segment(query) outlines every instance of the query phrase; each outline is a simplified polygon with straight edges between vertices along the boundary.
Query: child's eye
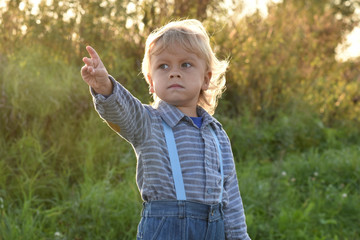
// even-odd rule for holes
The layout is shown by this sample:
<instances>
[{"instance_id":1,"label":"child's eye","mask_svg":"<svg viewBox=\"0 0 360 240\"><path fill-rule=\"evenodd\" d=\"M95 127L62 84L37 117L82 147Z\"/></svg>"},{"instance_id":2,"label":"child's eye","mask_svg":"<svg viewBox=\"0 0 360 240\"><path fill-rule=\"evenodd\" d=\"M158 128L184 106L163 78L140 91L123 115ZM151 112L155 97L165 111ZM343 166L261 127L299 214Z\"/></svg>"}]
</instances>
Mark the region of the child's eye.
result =
<instances>
[{"instance_id":1,"label":"child's eye","mask_svg":"<svg viewBox=\"0 0 360 240\"><path fill-rule=\"evenodd\" d=\"M167 69L169 66L166 64L162 64L158 66L160 67L158 68L163 69Z\"/></svg>"},{"instance_id":2,"label":"child's eye","mask_svg":"<svg viewBox=\"0 0 360 240\"><path fill-rule=\"evenodd\" d=\"M188 68L192 66L192 64L187 62L184 63L183 62L181 66L184 68Z\"/></svg>"}]
</instances>

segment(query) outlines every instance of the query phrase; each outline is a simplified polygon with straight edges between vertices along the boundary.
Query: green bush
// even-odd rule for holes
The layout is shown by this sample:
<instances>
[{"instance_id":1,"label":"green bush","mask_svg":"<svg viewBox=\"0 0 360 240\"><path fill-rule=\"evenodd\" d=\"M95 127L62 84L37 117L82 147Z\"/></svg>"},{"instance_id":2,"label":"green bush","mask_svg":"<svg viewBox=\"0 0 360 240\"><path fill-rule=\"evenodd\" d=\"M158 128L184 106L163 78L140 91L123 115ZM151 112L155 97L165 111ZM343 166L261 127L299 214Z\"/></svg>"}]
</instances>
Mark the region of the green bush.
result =
<instances>
[{"instance_id":1,"label":"green bush","mask_svg":"<svg viewBox=\"0 0 360 240\"><path fill-rule=\"evenodd\" d=\"M359 130L354 123L344 121L342 126L335 128L327 127L319 117L310 112L296 112L291 115L279 114L276 118L271 121L265 121L258 117L251 116L250 114L246 114L241 117L235 118L224 117L219 115L219 119L223 123L226 130L232 143L234 155L237 157L236 161L241 161L249 159L269 160L273 161L282 160L287 153L300 153L314 149L321 151L326 150L330 148L337 149L341 148L345 145L350 145L359 144Z\"/></svg>"}]
</instances>

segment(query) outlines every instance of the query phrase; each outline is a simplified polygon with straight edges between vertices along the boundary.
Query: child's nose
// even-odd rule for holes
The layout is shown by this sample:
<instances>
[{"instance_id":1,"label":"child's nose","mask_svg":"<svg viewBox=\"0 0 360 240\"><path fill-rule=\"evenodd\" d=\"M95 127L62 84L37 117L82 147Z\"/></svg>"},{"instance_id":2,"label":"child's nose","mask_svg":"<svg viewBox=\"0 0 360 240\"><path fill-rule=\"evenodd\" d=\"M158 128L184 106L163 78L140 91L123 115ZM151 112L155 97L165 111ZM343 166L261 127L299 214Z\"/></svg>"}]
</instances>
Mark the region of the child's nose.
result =
<instances>
[{"instance_id":1,"label":"child's nose","mask_svg":"<svg viewBox=\"0 0 360 240\"><path fill-rule=\"evenodd\" d=\"M170 78L181 78L181 76L179 72L171 72L170 74Z\"/></svg>"}]
</instances>

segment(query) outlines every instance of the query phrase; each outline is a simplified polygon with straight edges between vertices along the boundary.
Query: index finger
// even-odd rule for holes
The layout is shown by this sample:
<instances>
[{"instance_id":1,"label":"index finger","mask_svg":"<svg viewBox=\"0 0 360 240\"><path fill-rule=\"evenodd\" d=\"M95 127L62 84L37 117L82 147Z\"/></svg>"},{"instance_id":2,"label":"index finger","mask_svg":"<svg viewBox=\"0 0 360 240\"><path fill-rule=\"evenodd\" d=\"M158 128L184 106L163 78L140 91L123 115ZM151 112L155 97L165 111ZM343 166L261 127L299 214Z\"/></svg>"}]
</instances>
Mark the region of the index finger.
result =
<instances>
[{"instance_id":1,"label":"index finger","mask_svg":"<svg viewBox=\"0 0 360 240\"><path fill-rule=\"evenodd\" d=\"M92 46L87 46L86 49L91 57L91 58L96 59L100 59L99 55L97 53L94 48L90 47Z\"/></svg>"}]
</instances>

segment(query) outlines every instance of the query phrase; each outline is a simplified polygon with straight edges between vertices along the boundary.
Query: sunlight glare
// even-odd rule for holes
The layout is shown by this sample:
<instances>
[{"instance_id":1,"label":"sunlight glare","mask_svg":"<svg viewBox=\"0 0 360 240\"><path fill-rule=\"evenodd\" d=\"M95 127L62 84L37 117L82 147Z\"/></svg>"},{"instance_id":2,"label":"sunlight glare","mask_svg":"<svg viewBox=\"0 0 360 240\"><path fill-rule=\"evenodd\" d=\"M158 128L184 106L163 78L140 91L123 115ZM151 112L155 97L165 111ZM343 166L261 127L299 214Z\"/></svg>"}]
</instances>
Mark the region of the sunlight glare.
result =
<instances>
[{"instance_id":1,"label":"sunlight glare","mask_svg":"<svg viewBox=\"0 0 360 240\"><path fill-rule=\"evenodd\" d=\"M254 13L258 10L261 16L266 17L268 14L268 4L273 3L277 4L278 3L282 2L282 0L255 0L257 1L251 0L245 0L243 1L244 3L243 16L248 15L250 15Z\"/></svg>"},{"instance_id":2,"label":"sunlight glare","mask_svg":"<svg viewBox=\"0 0 360 240\"><path fill-rule=\"evenodd\" d=\"M347 35L346 39L343 43L339 44L337 48L336 49L336 54L337 52L336 59L339 61L346 61L360 56L360 27L355 27L352 32L351 32Z\"/></svg>"}]
</instances>

